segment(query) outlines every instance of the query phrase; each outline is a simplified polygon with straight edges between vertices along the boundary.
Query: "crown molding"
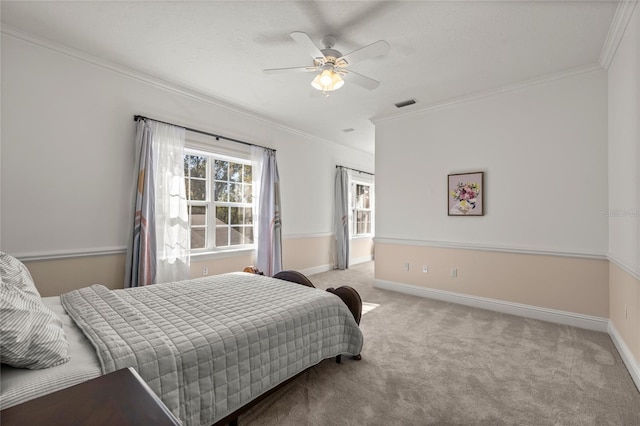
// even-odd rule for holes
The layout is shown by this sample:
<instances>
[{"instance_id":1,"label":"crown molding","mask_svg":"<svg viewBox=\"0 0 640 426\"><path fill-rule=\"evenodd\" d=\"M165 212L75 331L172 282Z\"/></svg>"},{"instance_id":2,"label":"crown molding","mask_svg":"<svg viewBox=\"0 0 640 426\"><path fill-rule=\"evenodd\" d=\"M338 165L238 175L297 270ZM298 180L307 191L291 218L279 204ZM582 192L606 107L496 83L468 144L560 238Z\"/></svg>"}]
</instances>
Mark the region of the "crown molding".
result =
<instances>
[{"instance_id":1,"label":"crown molding","mask_svg":"<svg viewBox=\"0 0 640 426\"><path fill-rule=\"evenodd\" d=\"M623 37L625 31L629 23L635 8L638 3L638 0L624 0L619 2L608 33L600 55L599 62L604 69L608 69L612 62L618 47Z\"/></svg>"},{"instance_id":2,"label":"crown molding","mask_svg":"<svg viewBox=\"0 0 640 426\"><path fill-rule=\"evenodd\" d=\"M349 146L339 144L288 126L267 117L248 110L227 100L222 100L206 94L196 89L180 84L172 82L111 62L90 54L46 39L29 34L3 24L0 28L0 33L53 51L100 68L166 91L206 104L233 112L271 127L306 139L340 148L372 155L372 153Z\"/></svg>"},{"instance_id":3,"label":"crown molding","mask_svg":"<svg viewBox=\"0 0 640 426\"><path fill-rule=\"evenodd\" d=\"M445 108L452 107L457 105L492 97L506 93L516 91L570 77L602 70L602 66L598 63L594 63L586 66L551 74L541 77L530 79L519 83L503 86L498 88L462 96L443 101L425 105L424 107L405 112L398 112L371 118L372 123L377 124L381 122L390 121Z\"/></svg>"}]
</instances>

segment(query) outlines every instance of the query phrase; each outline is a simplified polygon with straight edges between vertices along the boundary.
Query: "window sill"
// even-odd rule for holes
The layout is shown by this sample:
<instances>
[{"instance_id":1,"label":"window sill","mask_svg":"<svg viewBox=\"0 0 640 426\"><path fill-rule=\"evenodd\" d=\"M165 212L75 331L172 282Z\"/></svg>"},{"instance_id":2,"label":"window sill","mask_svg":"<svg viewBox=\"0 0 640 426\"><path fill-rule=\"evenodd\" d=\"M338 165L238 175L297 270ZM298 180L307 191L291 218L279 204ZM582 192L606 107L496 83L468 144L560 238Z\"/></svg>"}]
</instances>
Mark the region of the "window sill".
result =
<instances>
[{"instance_id":1,"label":"window sill","mask_svg":"<svg viewBox=\"0 0 640 426\"><path fill-rule=\"evenodd\" d=\"M213 251L193 253L189 254L192 261L203 261L219 259L235 257L242 256L255 256L255 248L243 248L241 249L234 249L217 251Z\"/></svg>"}]
</instances>

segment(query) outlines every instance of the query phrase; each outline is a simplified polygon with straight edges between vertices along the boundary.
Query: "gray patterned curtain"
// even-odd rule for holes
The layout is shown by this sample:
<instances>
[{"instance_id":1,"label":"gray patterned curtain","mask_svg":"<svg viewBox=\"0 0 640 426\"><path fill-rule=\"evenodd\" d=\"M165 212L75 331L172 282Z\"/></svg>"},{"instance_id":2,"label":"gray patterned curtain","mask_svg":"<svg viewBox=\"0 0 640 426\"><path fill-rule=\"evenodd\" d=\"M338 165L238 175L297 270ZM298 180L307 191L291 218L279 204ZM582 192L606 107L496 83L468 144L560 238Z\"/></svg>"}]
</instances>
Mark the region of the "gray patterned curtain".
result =
<instances>
[{"instance_id":1,"label":"gray patterned curtain","mask_svg":"<svg viewBox=\"0 0 640 426\"><path fill-rule=\"evenodd\" d=\"M335 187L335 207L336 261L336 268L343 270L349 268L349 226L348 173L347 169L343 167L336 168Z\"/></svg>"},{"instance_id":2,"label":"gray patterned curtain","mask_svg":"<svg viewBox=\"0 0 640 426\"><path fill-rule=\"evenodd\" d=\"M134 287L163 282L177 281L189 278L189 231L183 168L185 129L147 119L141 119L136 122L136 187L135 207L132 230L128 245L125 279L125 287Z\"/></svg>"},{"instance_id":3,"label":"gray patterned curtain","mask_svg":"<svg viewBox=\"0 0 640 426\"><path fill-rule=\"evenodd\" d=\"M259 177L259 188L256 188L257 193L255 221L258 225L257 234L257 252L256 267L266 275L270 277L282 270L281 213L279 182L279 176L275 151L255 146L251 148L253 160L257 166L254 170L254 177Z\"/></svg>"}]
</instances>

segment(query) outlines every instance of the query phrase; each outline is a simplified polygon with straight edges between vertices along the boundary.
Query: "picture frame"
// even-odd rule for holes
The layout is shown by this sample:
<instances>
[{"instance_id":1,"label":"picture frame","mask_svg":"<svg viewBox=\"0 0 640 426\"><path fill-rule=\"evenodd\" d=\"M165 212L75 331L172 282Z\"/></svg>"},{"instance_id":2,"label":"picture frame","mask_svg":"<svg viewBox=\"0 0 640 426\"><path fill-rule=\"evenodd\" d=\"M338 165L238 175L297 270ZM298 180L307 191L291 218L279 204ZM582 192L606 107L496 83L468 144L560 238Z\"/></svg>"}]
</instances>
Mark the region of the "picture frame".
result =
<instances>
[{"instance_id":1,"label":"picture frame","mask_svg":"<svg viewBox=\"0 0 640 426\"><path fill-rule=\"evenodd\" d=\"M484 172L470 172L466 173L449 174L447 181L447 196L448 200L447 205L448 216L484 216L485 209L484 202Z\"/></svg>"}]
</instances>

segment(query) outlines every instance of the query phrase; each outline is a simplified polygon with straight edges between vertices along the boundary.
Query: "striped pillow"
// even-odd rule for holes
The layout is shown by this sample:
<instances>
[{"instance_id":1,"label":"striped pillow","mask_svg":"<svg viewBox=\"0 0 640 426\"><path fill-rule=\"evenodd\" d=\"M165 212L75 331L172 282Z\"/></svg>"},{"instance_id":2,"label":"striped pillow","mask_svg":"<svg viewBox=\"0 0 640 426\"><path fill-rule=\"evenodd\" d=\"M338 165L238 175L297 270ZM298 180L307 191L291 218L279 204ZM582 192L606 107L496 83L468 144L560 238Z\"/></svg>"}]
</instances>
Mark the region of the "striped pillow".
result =
<instances>
[{"instance_id":1,"label":"striped pillow","mask_svg":"<svg viewBox=\"0 0 640 426\"><path fill-rule=\"evenodd\" d=\"M52 311L44 305L29 272L21 262L5 253L0 251L0 362L19 368L40 369L61 364L69 360L68 351L68 344L60 318Z\"/></svg>"}]
</instances>

